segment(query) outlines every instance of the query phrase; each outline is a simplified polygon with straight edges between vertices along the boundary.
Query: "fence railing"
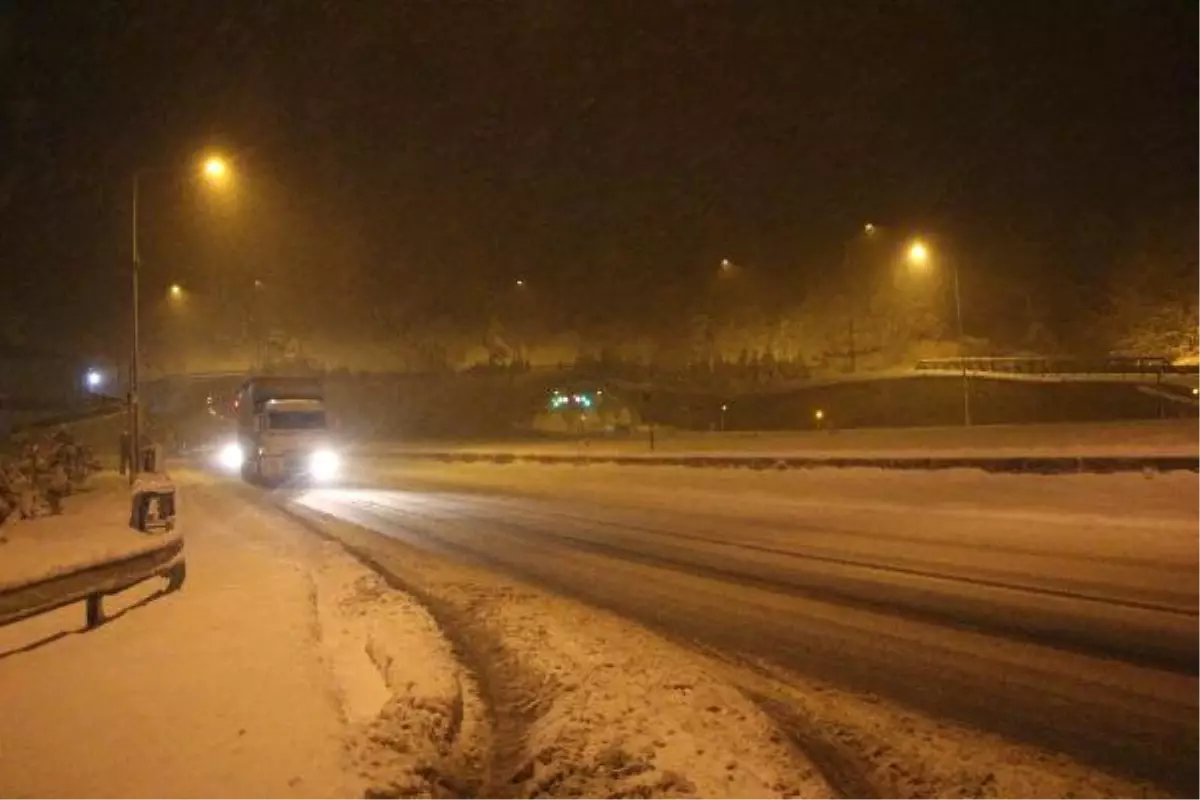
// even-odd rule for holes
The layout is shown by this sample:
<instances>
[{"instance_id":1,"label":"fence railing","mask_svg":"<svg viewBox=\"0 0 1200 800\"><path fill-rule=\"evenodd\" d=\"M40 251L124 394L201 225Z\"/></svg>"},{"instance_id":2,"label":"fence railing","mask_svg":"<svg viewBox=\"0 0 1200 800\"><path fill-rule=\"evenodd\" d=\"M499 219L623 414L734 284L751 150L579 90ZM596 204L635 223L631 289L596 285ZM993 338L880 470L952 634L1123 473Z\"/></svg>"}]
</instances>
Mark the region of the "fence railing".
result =
<instances>
[{"instance_id":1,"label":"fence railing","mask_svg":"<svg viewBox=\"0 0 1200 800\"><path fill-rule=\"evenodd\" d=\"M1038 375L1067 374L1158 375L1182 375L1195 374L1198 367L1174 364L1166 357L1113 357L1091 358L1049 357L954 357L919 360L916 365L917 371L961 371L964 365L969 372L987 372Z\"/></svg>"}]
</instances>

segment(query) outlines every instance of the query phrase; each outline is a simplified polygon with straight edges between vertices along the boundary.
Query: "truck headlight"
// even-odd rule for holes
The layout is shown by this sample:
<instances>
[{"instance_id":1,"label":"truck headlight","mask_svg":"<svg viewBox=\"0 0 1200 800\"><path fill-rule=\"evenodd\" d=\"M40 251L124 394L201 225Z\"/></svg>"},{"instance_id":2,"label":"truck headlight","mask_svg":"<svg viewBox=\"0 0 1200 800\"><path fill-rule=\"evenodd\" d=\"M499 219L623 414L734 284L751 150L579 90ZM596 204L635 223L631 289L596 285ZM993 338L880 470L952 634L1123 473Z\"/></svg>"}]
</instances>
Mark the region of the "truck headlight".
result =
<instances>
[{"instance_id":1,"label":"truck headlight","mask_svg":"<svg viewBox=\"0 0 1200 800\"><path fill-rule=\"evenodd\" d=\"M218 460L221 466L230 470L237 470L242 466L244 459L244 455L242 449L239 444L235 442L227 443L218 453Z\"/></svg>"},{"instance_id":2,"label":"truck headlight","mask_svg":"<svg viewBox=\"0 0 1200 800\"><path fill-rule=\"evenodd\" d=\"M312 453L309 459L309 473L315 480L328 480L336 476L340 468L340 457L336 452L323 448Z\"/></svg>"}]
</instances>

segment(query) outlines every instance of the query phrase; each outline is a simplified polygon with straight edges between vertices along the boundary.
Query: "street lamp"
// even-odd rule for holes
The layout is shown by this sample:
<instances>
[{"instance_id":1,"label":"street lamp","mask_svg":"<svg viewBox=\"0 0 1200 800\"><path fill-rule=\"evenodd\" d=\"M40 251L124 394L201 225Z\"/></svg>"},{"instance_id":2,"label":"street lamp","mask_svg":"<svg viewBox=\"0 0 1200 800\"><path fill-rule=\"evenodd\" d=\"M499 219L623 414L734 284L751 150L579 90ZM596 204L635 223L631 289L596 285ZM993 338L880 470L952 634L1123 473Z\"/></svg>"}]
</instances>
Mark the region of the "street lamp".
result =
<instances>
[{"instance_id":1,"label":"street lamp","mask_svg":"<svg viewBox=\"0 0 1200 800\"><path fill-rule=\"evenodd\" d=\"M861 226L861 230L843 242L842 264L843 280L847 280L852 267L852 252L856 244L866 240L874 239L879 231L876 225L870 221ZM855 321L855 309L852 303L847 322L847 361L848 373L855 373L857 366L857 359Z\"/></svg>"},{"instance_id":2,"label":"street lamp","mask_svg":"<svg viewBox=\"0 0 1200 800\"><path fill-rule=\"evenodd\" d=\"M222 157L214 155L207 157L203 163L203 173L205 178L211 183L219 183L224 181L228 173L228 164Z\"/></svg>"},{"instance_id":3,"label":"street lamp","mask_svg":"<svg viewBox=\"0 0 1200 800\"><path fill-rule=\"evenodd\" d=\"M178 284L173 284L169 287L168 291L170 298L177 301L183 298L183 288Z\"/></svg>"},{"instance_id":4,"label":"street lamp","mask_svg":"<svg viewBox=\"0 0 1200 800\"><path fill-rule=\"evenodd\" d=\"M131 181L131 238L132 250L131 273L132 325L133 340L130 369L129 407L128 406L131 454L130 484L134 482L140 466L140 417L139 400L140 378L140 324L139 301L139 276L141 262L139 244L139 204L141 175L148 170L136 169L133 173ZM201 166L202 175L212 184L222 183L228 175L228 164L224 159L214 155L205 159ZM182 294L182 289L176 285L171 290L173 297L176 289Z\"/></svg>"},{"instance_id":5,"label":"street lamp","mask_svg":"<svg viewBox=\"0 0 1200 800\"><path fill-rule=\"evenodd\" d=\"M971 417L969 382L965 350L965 340L962 316L962 309L959 276L957 262L952 260L951 265L959 355L962 384L963 424L968 427L972 424ZM909 246L906 255L908 263L914 270L927 271L931 258L931 253L926 244L917 238Z\"/></svg>"},{"instance_id":6,"label":"street lamp","mask_svg":"<svg viewBox=\"0 0 1200 800\"><path fill-rule=\"evenodd\" d=\"M929 251L926 245L920 239L912 241L907 251L907 258L910 264L916 267L923 267L928 263L929 257Z\"/></svg>"}]
</instances>

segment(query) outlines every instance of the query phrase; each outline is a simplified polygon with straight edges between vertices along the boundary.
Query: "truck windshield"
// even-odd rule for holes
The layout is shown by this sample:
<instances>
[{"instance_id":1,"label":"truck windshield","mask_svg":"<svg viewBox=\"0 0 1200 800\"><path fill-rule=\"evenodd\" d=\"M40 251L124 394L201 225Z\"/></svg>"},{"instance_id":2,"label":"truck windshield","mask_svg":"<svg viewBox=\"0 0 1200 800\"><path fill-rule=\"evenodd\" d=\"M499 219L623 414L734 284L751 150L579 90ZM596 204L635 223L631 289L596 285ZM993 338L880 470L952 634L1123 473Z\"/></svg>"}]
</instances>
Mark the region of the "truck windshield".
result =
<instances>
[{"instance_id":1,"label":"truck windshield","mask_svg":"<svg viewBox=\"0 0 1200 800\"><path fill-rule=\"evenodd\" d=\"M268 413L268 428L274 430L309 430L325 428L325 413L321 411L277 411Z\"/></svg>"}]
</instances>

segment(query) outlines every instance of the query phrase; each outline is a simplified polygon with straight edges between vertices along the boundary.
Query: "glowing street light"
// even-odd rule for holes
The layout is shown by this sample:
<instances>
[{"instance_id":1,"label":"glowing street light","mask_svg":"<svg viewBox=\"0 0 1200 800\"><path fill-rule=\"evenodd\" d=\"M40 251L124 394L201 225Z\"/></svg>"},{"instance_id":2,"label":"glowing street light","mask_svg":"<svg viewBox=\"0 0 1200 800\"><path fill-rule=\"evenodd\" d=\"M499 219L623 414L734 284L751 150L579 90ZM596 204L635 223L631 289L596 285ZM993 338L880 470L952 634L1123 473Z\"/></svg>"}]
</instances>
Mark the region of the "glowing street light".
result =
<instances>
[{"instance_id":1,"label":"glowing street light","mask_svg":"<svg viewBox=\"0 0 1200 800\"><path fill-rule=\"evenodd\" d=\"M93 368L88 370L85 375L85 384L90 391L96 391L104 384L104 375L97 369Z\"/></svg>"},{"instance_id":2,"label":"glowing street light","mask_svg":"<svg viewBox=\"0 0 1200 800\"><path fill-rule=\"evenodd\" d=\"M915 240L910 245L907 251L907 259L910 264L917 267L923 267L928 263L930 256L927 246L920 240Z\"/></svg>"},{"instance_id":3,"label":"glowing street light","mask_svg":"<svg viewBox=\"0 0 1200 800\"><path fill-rule=\"evenodd\" d=\"M171 284L168 290L168 293L171 299L177 301L183 298L184 291L180 284Z\"/></svg>"},{"instance_id":4,"label":"glowing street light","mask_svg":"<svg viewBox=\"0 0 1200 800\"><path fill-rule=\"evenodd\" d=\"M213 183L223 182L227 176L229 171L228 164L221 156L209 156L203 163L202 170L205 178Z\"/></svg>"},{"instance_id":5,"label":"glowing street light","mask_svg":"<svg viewBox=\"0 0 1200 800\"><path fill-rule=\"evenodd\" d=\"M854 250L863 248L864 243L869 243L883 235L873 222L868 221L862 224L861 228L852 236L843 242L841 268L844 275L852 275ZM848 371L853 374L856 370L857 354L855 338L855 312L852 306L847 322L848 344L847 350L848 360Z\"/></svg>"}]
</instances>

